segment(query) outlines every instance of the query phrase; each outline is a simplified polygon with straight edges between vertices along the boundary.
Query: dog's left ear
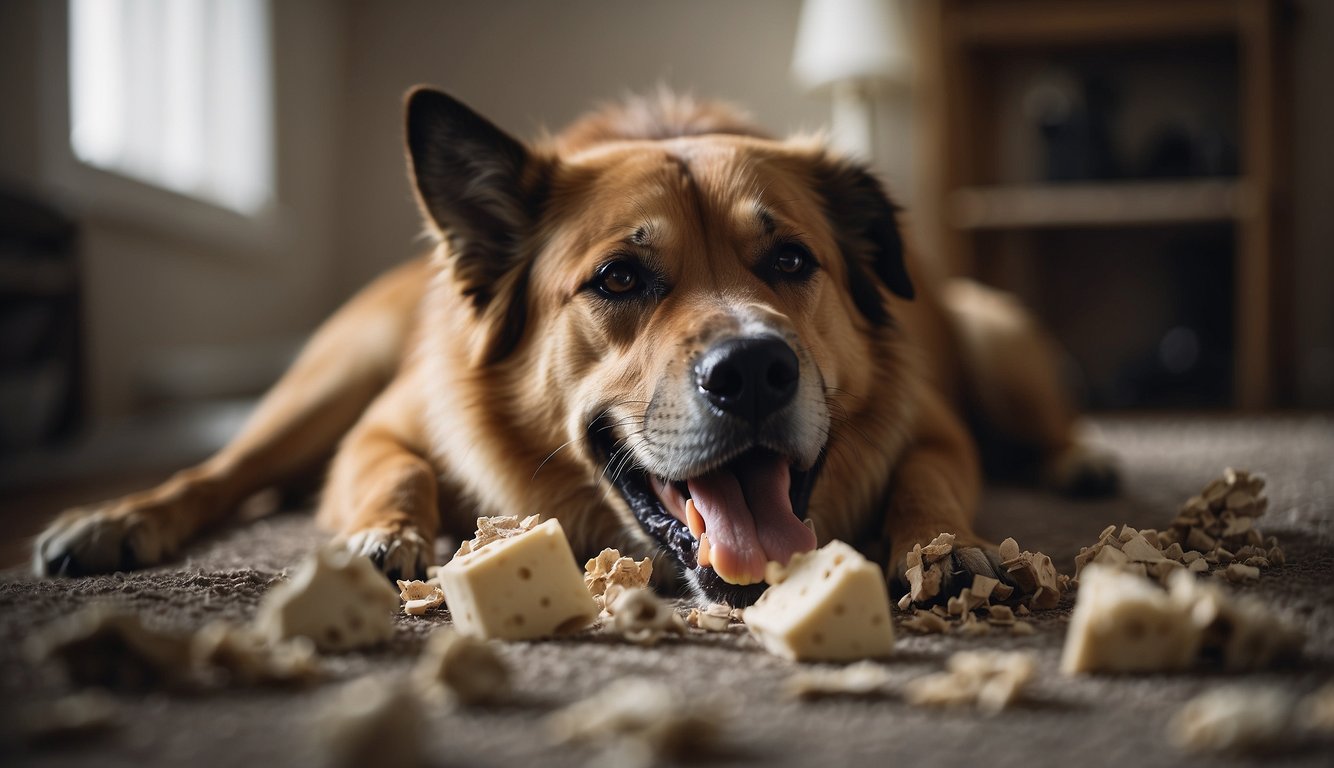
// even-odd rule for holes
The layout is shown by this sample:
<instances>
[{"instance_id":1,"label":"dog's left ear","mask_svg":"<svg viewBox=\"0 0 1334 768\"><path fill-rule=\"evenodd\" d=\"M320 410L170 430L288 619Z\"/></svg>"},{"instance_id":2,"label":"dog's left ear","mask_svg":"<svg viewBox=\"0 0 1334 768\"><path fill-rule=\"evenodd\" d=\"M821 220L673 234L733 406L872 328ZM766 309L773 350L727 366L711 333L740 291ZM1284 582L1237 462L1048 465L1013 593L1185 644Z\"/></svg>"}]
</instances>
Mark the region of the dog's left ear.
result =
<instances>
[{"instance_id":1,"label":"dog's left ear","mask_svg":"<svg viewBox=\"0 0 1334 768\"><path fill-rule=\"evenodd\" d=\"M894 295L910 300L916 295L905 264L904 244L899 231L896 216L897 207L890 201L881 185L867 169L849 160L825 157L816 164L816 184L825 201L826 212L839 246L848 262L850 289L858 307L872 322L881 323L889 318L880 293L871 281L878 279Z\"/></svg>"},{"instance_id":2,"label":"dog's left ear","mask_svg":"<svg viewBox=\"0 0 1334 768\"><path fill-rule=\"evenodd\" d=\"M453 277L480 317L494 328L481 357L488 363L506 354L517 342L523 325L524 241L534 225L541 165L524 145L457 100L432 88L416 87L406 97L406 139L410 168L419 205L434 229L447 243Z\"/></svg>"}]
</instances>

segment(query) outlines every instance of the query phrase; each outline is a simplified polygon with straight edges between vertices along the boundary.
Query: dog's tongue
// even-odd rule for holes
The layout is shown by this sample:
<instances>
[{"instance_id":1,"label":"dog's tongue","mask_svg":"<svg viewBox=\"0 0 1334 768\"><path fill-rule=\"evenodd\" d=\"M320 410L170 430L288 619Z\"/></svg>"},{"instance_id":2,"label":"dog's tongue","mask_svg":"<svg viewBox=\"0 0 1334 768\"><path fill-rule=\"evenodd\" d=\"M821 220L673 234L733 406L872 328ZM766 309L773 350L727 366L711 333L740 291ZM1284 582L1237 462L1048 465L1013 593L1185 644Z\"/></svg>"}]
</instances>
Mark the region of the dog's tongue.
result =
<instances>
[{"instance_id":1,"label":"dog's tongue","mask_svg":"<svg viewBox=\"0 0 1334 768\"><path fill-rule=\"evenodd\" d=\"M794 514L789 497L790 477L787 461L775 454L758 454L745 457L726 468L686 481L695 506L705 521L712 566L723 580L735 584L757 583L763 580L766 563L771 560L786 565L793 554L814 549L816 545L815 535Z\"/></svg>"}]
</instances>

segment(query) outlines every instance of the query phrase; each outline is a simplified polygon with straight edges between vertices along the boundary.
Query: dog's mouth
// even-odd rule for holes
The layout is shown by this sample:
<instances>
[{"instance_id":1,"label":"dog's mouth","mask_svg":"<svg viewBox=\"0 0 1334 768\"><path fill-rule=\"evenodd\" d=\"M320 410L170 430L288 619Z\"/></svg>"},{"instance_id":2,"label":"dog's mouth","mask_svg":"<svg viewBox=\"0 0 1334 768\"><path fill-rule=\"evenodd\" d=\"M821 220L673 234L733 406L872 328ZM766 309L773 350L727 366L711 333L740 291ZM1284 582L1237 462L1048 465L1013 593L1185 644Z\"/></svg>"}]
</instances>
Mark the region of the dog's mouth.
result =
<instances>
[{"instance_id":1,"label":"dog's mouth","mask_svg":"<svg viewBox=\"0 0 1334 768\"><path fill-rule=\"evenodd\" d=\"M770 560L786 564L793 555L816 548L816 536L804 521L811 491L822 460L803 471L783 455L763 447L753 446L740 451L720 465L691 477L672 479L653 474L638 465L619 468L611 479L643 529L679 561L695 584L708 599L737 606L749 605L763 592L765 567ZM597 440L596 435L608 435L611 430L589 431L604 462L612 455L609 439Z\"/></svg>"}]
</instances>

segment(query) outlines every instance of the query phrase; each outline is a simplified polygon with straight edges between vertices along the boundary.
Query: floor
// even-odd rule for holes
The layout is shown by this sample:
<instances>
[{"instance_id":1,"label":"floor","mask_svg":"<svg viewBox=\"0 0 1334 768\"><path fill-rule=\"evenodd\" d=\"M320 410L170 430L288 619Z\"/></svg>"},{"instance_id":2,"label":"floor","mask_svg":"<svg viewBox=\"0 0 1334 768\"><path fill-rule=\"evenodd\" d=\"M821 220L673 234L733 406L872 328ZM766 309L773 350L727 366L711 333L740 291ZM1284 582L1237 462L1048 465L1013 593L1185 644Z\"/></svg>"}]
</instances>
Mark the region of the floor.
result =
<instances>
[{"instance_id":1,"label":"floor","mask_svg":"<svg viewBox=\"0 0 1334 768\"><path fill-rule=\"evenodd\" d=\"M1092 542L1107 524L1164 527L1182 501L1231 464L1267 475L1271 506L1259 527L1280 537L1289 565L1263 573L1258 584L1244 587L1304 627L1309 640L1298 666L1241 676L1203 669L1188 674L1066 678L1056 670L1071 603L1036 615L1034 636L917 636L900 631L884 696L796 703L782 695L784 683L799 666L764 653L744 632L688 638L645 649L602 636L502 645L499 651L515 670L516 697L501 706L479 709L428 708L422 736L430 765L588 765L600 755L587 747L553 746L542 717L627 675L649 677L682 692L695 708L718 709L722 746L697 753L702 764L773 765L1048 765L1060 760L1089 765L1175 766L1190 758L1166 742L1165 723L1194 695L1218 686L1240 683L1307 693L1334 678L1334 416L1298 415L1262 417L1142 417L1101 419L1097 434L1124 462L1125 490L1118 499L1080 503L1021 488L989 488L979 527L992 538L1015 537L1024 548L1046 552L1068 573L1079 547ZM98 737L39 748L0 740L6 766L304 765L324 759L320 716L345 683L366 674L383 680L408 672L429 631L447 621L444 614L399 618L394 640L376 651L325 658L329 681L302 691L251 689L120 698L121 725ZM306 515L298 510L219 532L174 563L146 571L73 581L37 581L19 569L0 574L0 724L11 724L30 703L50 701L67 689L58 671L29 663L21 648L35 629L90 602L113 602L142 612L160 626L191 630L213 619L247 620L267 587L320 539ZM990 717L973 712L918 709L900 694L907 681L940 670L951 653L963 649L1014 649L1033 653L1040 673L1022 704ZM1308 740L1263 753L1228 758L1235 765L1328 765L1334 743Z\"/></svg>"}]
</instances>

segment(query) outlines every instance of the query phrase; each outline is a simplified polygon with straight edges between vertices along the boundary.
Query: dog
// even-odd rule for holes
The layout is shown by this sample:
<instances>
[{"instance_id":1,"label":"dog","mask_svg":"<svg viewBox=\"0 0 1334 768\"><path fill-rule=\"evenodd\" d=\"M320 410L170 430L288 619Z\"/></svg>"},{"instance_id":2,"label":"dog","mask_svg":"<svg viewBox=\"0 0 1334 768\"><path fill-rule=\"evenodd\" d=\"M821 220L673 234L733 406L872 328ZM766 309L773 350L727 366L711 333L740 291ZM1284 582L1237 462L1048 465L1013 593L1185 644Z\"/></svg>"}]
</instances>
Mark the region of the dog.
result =
<instances>
[{"instance_id":1,"label":"dog","mask_svg":"<svg viewBox=\"0 0 1334 768\"><path fill-rule=\"evenodd\" d=\"M834 539L855 544L895 576L910 548L947 531L958 537L949 575L956 591L978 574L1006 579L994 546L972 530L983 475L971 424L1023 447L1035 470L1061 490L1110 490L1116 477L1109 459L1082 441L1078 417L1061 385L1051 341L1013 299L974 283L940 280L904 241L898 209L866 166L829 150L818 137L772 138L732 107L663 94L605 107L541 142L522 143L446 93L420 86L406 96L406 152L415 194L434 243L431 252L380 277L324 323L233 441L213 457L148 491L60 515L33 545L36 571L69 576L157 564L201 531L229 519L246 498L331 462L316 514L318 523L393 578L419 577L433 560L436 537L469 538L478 515L537 515L559 518L577 554L589 557L606 547L656 559L659 585L704 600L747 606L763 591L765 566Z\"/></svg>"}]
</instances>

